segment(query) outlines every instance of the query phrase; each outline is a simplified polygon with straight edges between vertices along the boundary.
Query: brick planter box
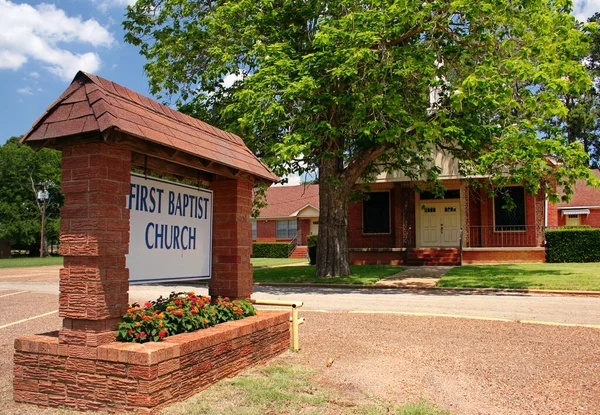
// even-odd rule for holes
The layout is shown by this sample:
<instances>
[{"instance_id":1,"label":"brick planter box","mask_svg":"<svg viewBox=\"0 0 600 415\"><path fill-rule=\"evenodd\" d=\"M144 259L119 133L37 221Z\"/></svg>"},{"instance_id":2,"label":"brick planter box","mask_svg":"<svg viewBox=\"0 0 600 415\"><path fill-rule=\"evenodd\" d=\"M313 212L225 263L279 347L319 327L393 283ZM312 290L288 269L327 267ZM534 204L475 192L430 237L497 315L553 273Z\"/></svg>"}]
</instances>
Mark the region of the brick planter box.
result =
<instances>
[{"instance_id":1,"label":"brick planter box","mask_svg":"<svg viewBox=\"0 0 600 415\"><path fill-rule=\"evenodd\" d=\"M81 410L130 411L141 413L155 413L159 409L187 398L226 377L230 377L251 366L280 354L289 347L289 312L275 311L260 311L258 315L240 320L226 323L192 333L178 334L157 343L111 343L96 347L90 347L60 343L57 336L41 335L22 337L15 340L14 370L14 398L16 402Z\"/></svg>"}]
</instances>

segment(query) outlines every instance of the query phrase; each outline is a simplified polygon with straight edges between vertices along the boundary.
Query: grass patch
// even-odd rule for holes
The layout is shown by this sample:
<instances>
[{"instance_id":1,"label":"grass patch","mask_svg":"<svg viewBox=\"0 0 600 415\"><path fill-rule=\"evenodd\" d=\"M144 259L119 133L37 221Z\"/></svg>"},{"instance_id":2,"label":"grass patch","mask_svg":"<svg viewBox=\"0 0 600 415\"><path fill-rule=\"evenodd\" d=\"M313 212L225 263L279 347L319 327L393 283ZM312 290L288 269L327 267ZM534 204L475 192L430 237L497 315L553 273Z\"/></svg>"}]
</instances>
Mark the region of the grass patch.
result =
<instances>
[{"instance_id":1,"label":"grass patch","mask_svg":"<svg viewBox=\"0 0 600 415\"><path fill-rule=\"evenodd\" d=\"M376 401L370 402L350 402L338 391L315 382L314 371L305 367L277 362L258 368L252 369L232 379L224 380L210 388L197 394L185 402L176 404L162 411L163 415L187 414L220 415L304 414L377 415L387 414L408 415L452 415L448 412L441 411L425 401L417 404L402 406Z\"/></svg>"},{"instance_id":2,"label":"grass patch","mask_svg":"<svg viewBox=\"0 0 600 415\"><path fill-rule=\"evenodd\" d=\"M600 263L546 263L540 264L491 265L487 266L465 266L452 268L436 285L442 287L489 288L516 289L574 290L591 291L600 291L600 275L598 271Z\"/></svg>"},{"instance_id":3,"label":"grass patch","mask_svg":"<svg viewBox=\"0 0 600 415\"><path fill-rule=\"evenodd\" d=\"M276 266L282 266L291 264L302 263L308 263L308 259L298 258L251 258L251 262L254 268L254 269L259 268L269 267Z\"/></svg>"},{"instance_id":4,"label":"grass patch","mask_svg":"<svg viewBox=\"0 0 600 415\"><path fill-rule=\"evenodd\" d=\"M354 284L371 285L384 278L402 271L406 268L396 266L366 265L351 266L352 275L344 277L323 279L315 277L315 266L302 266L254 269L254 282L276 282L299 283L345 284Z\"/></svg>"},{"instance_id":5,"label":"grass patch","mask_svg":"<svg viewBox=\"0 0 600 415\"><path fill-rule=\"evenodd\" d=\"M33 267L46 266L63 265L63 258L61 257L31 258L33 257L19 257L21 258L0 259L0 268L18 268Z\"/></svg>"}]
</instances>

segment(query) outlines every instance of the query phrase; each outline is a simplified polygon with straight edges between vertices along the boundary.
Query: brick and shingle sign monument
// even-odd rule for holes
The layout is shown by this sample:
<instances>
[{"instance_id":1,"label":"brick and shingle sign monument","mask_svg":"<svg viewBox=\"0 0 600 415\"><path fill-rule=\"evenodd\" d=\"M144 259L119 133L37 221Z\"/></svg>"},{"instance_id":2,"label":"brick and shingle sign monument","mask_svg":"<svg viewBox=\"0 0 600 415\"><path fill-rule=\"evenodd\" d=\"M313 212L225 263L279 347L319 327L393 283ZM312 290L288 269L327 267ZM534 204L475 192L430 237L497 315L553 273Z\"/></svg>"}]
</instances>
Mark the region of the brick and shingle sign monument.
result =
<instances>
[{"instance_id":1,"label":"brick and shingle sign monument","mask_svg":"<svg viewBox=\"0 0 600 415\"><path fill-rule=\"evenodd\" d=\"M60 273L59 313L64 324L58 332L22 337L15 341L14 370L14 398L16 402L83 410L130 411L153 413L166 405L186 398L215 382L283 352L289 345L289 314L285 312L261 312L257 315L195 332L171 336L162 341L139 344L116 342L116 329L128 307L130 283L200 279L209 279L209 296L248 299L252 293L251 232L252 187L255 182L269 184L279 179L245 146L241 138L213 127L100 77L79 72L67 89L34 124L21 141L35 148L56 148L62 152L62 191L66 199L61 212L60 249L65 261ZM197 184L190 186L151 177L151 172Z\"/></svg>"}]
</instances>

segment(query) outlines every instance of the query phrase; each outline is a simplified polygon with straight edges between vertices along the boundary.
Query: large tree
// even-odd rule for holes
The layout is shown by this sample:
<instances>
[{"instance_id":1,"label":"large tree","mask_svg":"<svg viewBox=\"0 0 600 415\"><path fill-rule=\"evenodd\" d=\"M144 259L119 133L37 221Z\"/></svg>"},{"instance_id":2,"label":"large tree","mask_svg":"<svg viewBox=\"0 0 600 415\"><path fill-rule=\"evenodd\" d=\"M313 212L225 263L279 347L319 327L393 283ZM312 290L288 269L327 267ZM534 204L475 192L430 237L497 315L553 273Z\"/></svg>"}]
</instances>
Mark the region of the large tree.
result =
<instances>
[{"instance_id":1,"label":"large tree","mask_svg":"<svg viewBox=\"0 0 600 415\"><path fill-rule=\"evenodd\" d=\"M456 157L464 174L489 176L492 184L501 185L510 180L521 182L532 192L554 180L568 189L575 179L587 176L586 155L579 143L569 143L558 128L541 139L539 132L548 118L568 115L562 95L578 95L589 87L590 79L578 59L588 53L587 27L578 28L568 0L369 0L216 0L139 0L127 10L126 41L138 46L148 61L145 67L153 93L177 98L178 107L213 124L240 134L251 148L281 176L290 172L319 171L320 207L317 276L349 275L347 236L348 219L347 208L357 181L368 182L376 172L400 170L413 178L435 183L439 172L431 161L434 152L444 150ZM558 169L546 159L551 156L560 162Z\"/></svg>"},{"instance_id":2,"label":"large tree","mask_svg":"<svg viewBox=\"0 0 600 415\"><path fill-rule=\"evenodd\" d=\"M4 145L0 146L0 240L9 241L14 249L24 249L29 250L31 255L39 255L42 206L37 197L37 193L42 187L42 183L46 184L49 196L45 212L46 218L46 240L58 241L59 227L59 209L64 199L60 192L61 170L61 153L55 150L45 149L36 152L28 146L19 143L19 137L12 137Z\"/></svg>"}]
</instances>

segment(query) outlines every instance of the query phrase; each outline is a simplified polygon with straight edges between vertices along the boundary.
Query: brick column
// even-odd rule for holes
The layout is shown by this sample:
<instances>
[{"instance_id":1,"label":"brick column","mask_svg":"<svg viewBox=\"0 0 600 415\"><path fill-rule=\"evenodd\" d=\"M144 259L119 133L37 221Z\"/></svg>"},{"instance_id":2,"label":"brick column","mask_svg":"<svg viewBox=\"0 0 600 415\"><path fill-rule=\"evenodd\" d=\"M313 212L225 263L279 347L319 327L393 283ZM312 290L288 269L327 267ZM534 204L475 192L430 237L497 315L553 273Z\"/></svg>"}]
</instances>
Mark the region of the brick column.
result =
<instances>
[{"instance_id":1,"label":"brick column","mask_svg":"<svg viewBox=\"0 0 600 415\"><path fill-rule=\"evenodd\" d=\"M64 147L62 151L62 191L66 199L61 212L60 252L64 257L64 267L60 272L59 314L63 319L63 327L59 334L59 342L93 347L114 341L116 328L128 305L128 270L125 264L125 256L128 252L129 234L129 211L126 207L126 197L129 192L131 163L131 152L116 145L100 143L89 143Z\"/></svg>"},{"instance_id":2,"label":"brick column","mask_svg":"<svg viewBox=\"0 0 600 415\"><path fill-rule=\"evenodd\" d=\"M213 202L213 230L212 275L209 284L209 295L214 298L220 296L235 299L248 299L252 292L252 267L250 260L252 245L250 216L252 212L252 182L242 179L236 180L220 179L210 183L210 188L214 191Z\"/></svg>"},{"instance_id":3,"label":"brick column","mask_svg":"<svg viewBox=\"0 0 600 415\"><path fill-rule=\"evenodd\" d=\"M460 185L460 192L461 214L461 228L463 236L463 247L470 247L470 202L469 198L470 194L470 188L468 182L465 180L461 180Z\"/></svg>"}]
</instances>

